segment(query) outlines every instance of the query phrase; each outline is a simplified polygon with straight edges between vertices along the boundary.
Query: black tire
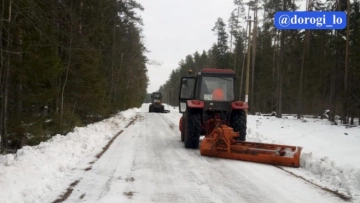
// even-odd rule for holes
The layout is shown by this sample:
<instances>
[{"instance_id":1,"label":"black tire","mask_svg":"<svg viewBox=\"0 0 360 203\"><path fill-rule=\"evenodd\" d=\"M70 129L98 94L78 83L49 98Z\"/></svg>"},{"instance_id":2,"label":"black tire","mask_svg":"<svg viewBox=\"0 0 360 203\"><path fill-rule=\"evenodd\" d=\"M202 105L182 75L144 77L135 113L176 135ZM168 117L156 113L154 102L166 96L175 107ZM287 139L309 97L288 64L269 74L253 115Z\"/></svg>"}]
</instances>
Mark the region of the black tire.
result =
<instances>
[{"instance_id":1,"label":"black tire","mask_svg":"<svg viewBox=\"0 0 360 203\"><path fill-rule=\"evenodd\" d=\"M165 109L164 106L161 106L161 113L165 113Z\"/></svg>"},{"instance_id":2,"label":"black tire","mask_svg":"<svg viewBox=\"0 0 360 203\"><path fill-rule=\"evenodd\" d=\"M182 119L181 134L181 141L184 142L185 140L185 117L184 114Z\"/></svg>"},{"instance_id":3,"label":"black tire","mask_svg":"<svg viewBox=\"0 0 360 203\"><path fill-rule=\"evenodd\" d=\"M184 123L185 125L185 141L184 139L185 148L196 149L199 147L199 143L201 126L201 116L200 111L199 111L188 109L186 112L185 116L186 118Z\"/></svg>"},{"instance_id":4,"label":"black tire","mask_svg":"<svg viewBox=\"0 0 360 203\"><path fill-rule=\"evenodd\" d=\"M153 112L152 106L150 104L149 109L150 114L152 112Z\"/></svg>"},{"instance_id":5,"label":"black tire","mask_svg":"<svg viewBox=\"0 0 360 203\"><path fill-rule=\"evenodd\" d=\"M239 136L237 139L240 141L246 141L247 122L246 112L243 110L234 110L231 112L231 116L230 125L233 129L235 132L239 132L240 135Z\"/></svg>"}]
</instances>

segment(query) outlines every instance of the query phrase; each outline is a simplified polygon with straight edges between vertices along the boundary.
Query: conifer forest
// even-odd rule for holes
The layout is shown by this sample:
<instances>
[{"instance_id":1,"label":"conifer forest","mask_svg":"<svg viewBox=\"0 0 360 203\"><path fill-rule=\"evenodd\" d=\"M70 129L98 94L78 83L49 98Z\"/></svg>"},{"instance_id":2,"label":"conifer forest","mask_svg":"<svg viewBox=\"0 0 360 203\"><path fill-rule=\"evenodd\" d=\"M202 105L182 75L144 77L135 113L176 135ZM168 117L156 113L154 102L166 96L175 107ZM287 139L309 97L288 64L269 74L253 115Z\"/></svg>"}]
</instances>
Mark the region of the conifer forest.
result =
<instances>
[{"instance_id":1,"label":"conifer forest","mask_svg":"<svg viewBox=\"0 0 360 203\"><path fill-rule=\"evenodd\" d=\"M18 149L25 145L35 145L48 139L55 134L64 134L70 131L76 126L80 126L104 119L122 110L141 105L146 95L147 82L148 83L145 52L147 51L142 42L142 35L141 30L142 20L135 11L144 9L134 0L113 0L107 1L93 0L89 1L57 0L3 0L0 6L1 17L0 66L1 129L2 151Z\"/></svg>"},{"instance_id":2,"label":"conifer forest","mask_svg":"<svg viewBox=\"0 0 360 203\"><path fill-rule=\"evenodd\" d=\"M325 111L329 111L329 120L337 123L354 124L354 118L360 117L360 89L359 85L360 73L360 5L359 0L308 0L304 1L284 0L256 0L247 2L240 0L234 0L234 9L229 19L218 18L214 25L212 31L217 37L217 41L208 49L200 50L185 56L179 63L177 69L173 70L167 82L160 87L159 91L163 92L171 105L178 105L179 86L181 76L187 76L190 69L195 73L204 67L225 68L233 69L237 73L236 95L237 99L244 101L246 76L249 72L249 113L254 114L258 112L267 113L276 112L276 116L281 118L283 114L296 114L299 119L304 115L322 116ZM346 13L348 26L342 30L277 30L274 25L274 14L278 11L292 11L299 10L301 3L306 5L306 11L342 11Z\"/></svg>"},{"instance_id":3,"label":"conifer forest","mask_svg":"<svg viewBox=\"0 0 360 203\"><path fill-rule=\"evenodd\" d=\"M0 35L0 117L1 152L5 153L15 151L25 145L36 145L58 134L65 134L73 130L75 126L82 126L108 118L120 111L139 106L148 98L147 88L149 82L147 65L152 62L145 56L148 51L143 42L141 11L145 9L135 0L77 0L2 0L0 7L1 16ZM158 87L164 96L164 102L174 106L178 105L180 78L187 75L190 68L195 74L204 67L226 69L232 69L237 73L236 98L244 101L246 77L249 73L249 114L276 112L276 116L281 118L283 114L297 114L299 118L303 115L321 115L327 110L331 110L329 120L334 122L338 114L338 120L345 124L354 123L354 119L360 116L360 12L360 0L256 0L250 1L234 0L234 9L229 19L218 18L211 31L216 37L216 41L203 49L185 56L174 67L166 83ZM348 26L342 30L279 30L274 27L274 14L278 11L294 11L299 9L300 2L305 3L307 11L345 11L348 18Z\"/></svg>"}]
</instances>

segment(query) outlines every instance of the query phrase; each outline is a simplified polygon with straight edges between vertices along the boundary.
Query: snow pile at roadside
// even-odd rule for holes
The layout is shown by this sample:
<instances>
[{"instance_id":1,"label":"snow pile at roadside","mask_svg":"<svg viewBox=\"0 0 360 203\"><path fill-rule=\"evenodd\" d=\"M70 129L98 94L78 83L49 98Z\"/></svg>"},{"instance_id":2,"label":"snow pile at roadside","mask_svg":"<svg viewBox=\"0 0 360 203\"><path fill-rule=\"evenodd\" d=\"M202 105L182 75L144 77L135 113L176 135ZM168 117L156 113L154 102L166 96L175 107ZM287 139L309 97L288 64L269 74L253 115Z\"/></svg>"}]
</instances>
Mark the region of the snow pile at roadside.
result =
<instances>
[{"instance_id":1,"label":"snow pile at roadside","mask_svg":"<svg viewBox=\"0 0 360 203\"><path fill-rule=\"evenodd\" d=\"M350 195L355 198L360 198L359 190L360 191L360 168L348 167L350 168L337 166L336 162L331 160L327 156L321 157L314 156L312 152L308 153L303 153L301 157L301 167L307 171L303 173L306 174L315 176L318 184L324 184L328 186L329 189L338 190L344 194Z\"/></svg>"},{"instance_id":2,"label":"snow pile at roadside","mask_svg":"<svg viewBox=\"0 0 360 203\"><path fill-rule=\"evenodd\" d=\"M66 135L57 135L45 142L33 147L26 146L16 152L16 154L0 155L0 199L2 203L9 203L36 202L48 193L57 189L69 171L73 170L77 166L79 162L87 158L91 159L102 150L102 147L106 145L108 141L128 123L131 117L135 115L138 109L134 108L122 112L111 118L83 127L77 127L71 132Z\"/></svg>"},{"instance_id":3,"label":"snow pile at roadside","mask_svg":"<svg viewBox=\"0 0 360 203\"><path fill-rule=\"evenodd\" d=\"M360 153L360 127L348 128L341 126L335 126L330 124L327 120L315 119L298 120L295 118L289 117L280 119L273 117L249 116L248 123L248 141L263 142L278 144L286 144L299 146L303 147L301 158L301 170L286 169L311 179L318 184L322 185L334 190L338 190L344 194L350 195L355 199L360 198L360 159L358 158Z\"/></svg>"},{"instance_id":4,"label":"snow pile at roadside","mask_svg":"<svg viewBox=\"0 0 360 203\"><path fill-rule=\"evenodd\" d=\"M299 120L292 116L287 116L281 119L274 117L266 117L249 115L248 120L247 140L250 141L266 143L295 145L303 147L301 158L301 169L285 168L287 170L304 177L313 182L331 189L353 197L353 199L360 199L360 161L359 157L360 151L360 127L347 128L343 126L337 126L333 125L327 120L305 118L305 120ZM170 107L173 109L172 114L182 116L178 112L178 107Z\"/></svg>"}]
</instances>

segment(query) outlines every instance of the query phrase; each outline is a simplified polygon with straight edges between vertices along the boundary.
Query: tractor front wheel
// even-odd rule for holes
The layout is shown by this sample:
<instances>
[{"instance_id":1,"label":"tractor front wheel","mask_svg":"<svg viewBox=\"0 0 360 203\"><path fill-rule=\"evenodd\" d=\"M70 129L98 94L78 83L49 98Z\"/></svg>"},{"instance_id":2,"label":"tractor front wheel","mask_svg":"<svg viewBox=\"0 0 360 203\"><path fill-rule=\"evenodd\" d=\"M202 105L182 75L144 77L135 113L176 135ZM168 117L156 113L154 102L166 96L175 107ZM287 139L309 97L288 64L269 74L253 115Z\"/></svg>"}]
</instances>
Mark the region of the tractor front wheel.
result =
<instances>
[{"instance_id":1,"label":"tractor front wheel","mask_svg":"<svg viewBox=\"0 0 360 203\"><path fill-rule=\"evenodd\" d=\"M201 126L201 115L199 111L188 109L185 114L184 121L183 119L183 124L185 124L185 141L184 139L185 148L197 149L199 145L200 134Z\"/></svg>"},{"instance_id":2,"label":"tractor front wheel","mask_svg":"<svg viewBox=\"0 0 360 203\"><path fill-rule=\"evenodd\" d=\"M153 112L152 106L150 104L149 108L149 112Z\"/></svg>"},{"instance_id":3,"label":"tractor front wheel","mask_svg":"<svg viewBox=\"0 0 360 203\"><path fill-rule=\"evenodd\" d=\"M247 122L246 114L245 110L234 110L231 112L231 116L230 125L233 129L235 132L239 132L240 136L239 134L238 140L241 141L246 141Z\"/></svg>"}]
</instances>

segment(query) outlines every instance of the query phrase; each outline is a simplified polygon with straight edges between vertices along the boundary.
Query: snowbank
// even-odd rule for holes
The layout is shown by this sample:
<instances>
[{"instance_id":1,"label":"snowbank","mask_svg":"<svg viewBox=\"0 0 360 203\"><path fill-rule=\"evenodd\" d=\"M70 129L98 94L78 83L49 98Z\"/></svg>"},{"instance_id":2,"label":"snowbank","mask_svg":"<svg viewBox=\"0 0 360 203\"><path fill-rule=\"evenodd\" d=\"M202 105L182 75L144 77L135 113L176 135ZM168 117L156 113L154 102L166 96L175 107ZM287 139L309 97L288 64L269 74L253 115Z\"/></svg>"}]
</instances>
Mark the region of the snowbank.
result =
<instances>
[{"instance_id":1,"label":"snowbank","mask_svg":"<svg viewBox=\"0 0 360 203\"><path fill-rule=\"evenodd\" d=\"M99 153L111 138L128 124L129 120L138 112L148 112L148 104L144 104L140 109L135 108L124 111L109 119L80 128L76 128L65 136L57 135L48 141L34 147L25 147L14 154L0 155L0 199L2 203L25 203L42 202L43 198L50 194L60 194L69 184L69 174L73 174L74 170L88 167L79 163L87 163L93 160L95 155ZM290 171L316 183L352 196L356 202L360 200L360 127L347 128L343 126L333 126L327 120L315 119L298 120L292 117L282 118L255 116L248 116L248 141L295 145L303 147L300 169L285 168ZM177 125L181 115L176 107L166 105L170 110L169 118Z\"/></svg>"},{"instance_id":2,"label":"snowbank","mask_svg":"<svg viewBox=\"0 0 360 203\"><path fill-rule=\"evenodd\" d=\"M38 200L55 190L62 184L62 180L67 176L68 172L74 169L79 163L85 159L91 160L113 136L127 124L129 119L135 115L138 109L134 108L122 112L109 119L92 124L85 127L78 127L66 135L57 135L45 142L33 147L26 146L16 152L16 154L0 155L0 199L2 203L42 202Z\"/></svg>"},{"instance_id":3,"label":"snowbank","mask_svg":"<svg viewBox=\"0 0 360 203\"><path fill-rule=\"evenodd\" d=\"M274 117L248 115L248 133L247 137L248 141L278 144L286 144L299 146L303 147L301 158L301 165L300 169L286 168L286 169L318 184L333 190L337 190L360 201L360 161L359 157L360 151L360 127L347 128L343 126L332 125L327 119L315 119L307 118L303 120L299 120L292 116L285 116L281 119ZM170 112L175 116L180 118L181 114L178 113L178 107L170 107L170 109L175 109ZM178 118L173 120L177 122Z\"/></svg>"},{"instance_id":4,"label":"snowbank","mask_svg":"<svg viewBox=\"0 0 360 203\"><path fill-rule=\"evenodd\" d=\"M356 199L360 198L360 159L358 158L360 153L360 127L348 128L332 125L327 120L313 119L300 120L290 117L280 119L275 117L249 116L248 123L248 141L263 142L278 144L287 144L301 146L303 147L301 158L301 169L286 169L298 174L304 176L321 185L334 190L337 190Z\"/></svg>"}]
</instances>

